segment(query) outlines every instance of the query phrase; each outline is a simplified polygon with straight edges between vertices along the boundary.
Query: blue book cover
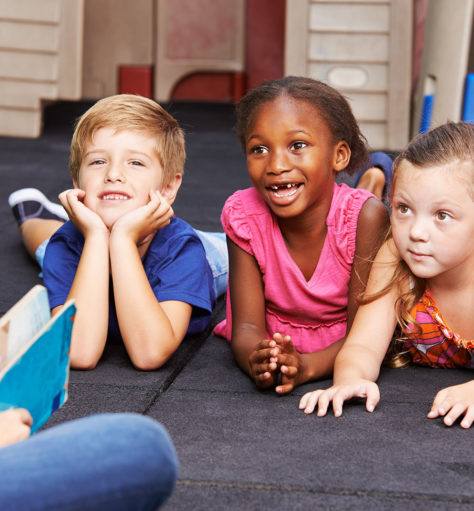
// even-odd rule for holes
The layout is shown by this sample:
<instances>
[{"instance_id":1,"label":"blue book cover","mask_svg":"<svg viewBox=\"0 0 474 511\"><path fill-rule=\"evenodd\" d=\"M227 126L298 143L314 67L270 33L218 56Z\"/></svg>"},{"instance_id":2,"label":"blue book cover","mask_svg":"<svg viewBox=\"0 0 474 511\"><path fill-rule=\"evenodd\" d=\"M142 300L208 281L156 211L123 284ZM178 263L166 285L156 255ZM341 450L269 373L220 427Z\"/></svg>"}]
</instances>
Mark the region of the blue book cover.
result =
<instances>
[{"instance_id":1,"label":"blue book cover","mask_svg":"<svg viewBox=\"0 0 474 511\"><path fill-rule=\"evenodd\" d=\"M45 423L54 411L66 401L69 372L69 353L73 320L76 309L72 301L65 304L61 311L51 318L46 288L38 285L29 292L0 319L0 410L16 407L26 408L33 417L33 425L31 429L32 434Z\"/></svg>"}]
</instances>

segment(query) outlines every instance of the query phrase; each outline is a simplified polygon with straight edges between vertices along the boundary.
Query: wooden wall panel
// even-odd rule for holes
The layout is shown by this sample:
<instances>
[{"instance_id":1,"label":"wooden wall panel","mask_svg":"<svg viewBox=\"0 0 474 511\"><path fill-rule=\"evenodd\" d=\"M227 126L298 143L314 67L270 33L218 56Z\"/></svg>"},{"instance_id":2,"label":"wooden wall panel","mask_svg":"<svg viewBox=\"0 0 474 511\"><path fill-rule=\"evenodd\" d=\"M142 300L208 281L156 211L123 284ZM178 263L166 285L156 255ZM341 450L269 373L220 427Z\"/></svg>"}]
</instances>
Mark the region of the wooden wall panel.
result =
<instances>
[{"instance_id":1,"label":"wooden wall panel","mask_svg":"<svg viewBox=\"0 0 474 511\"><path fill-rule=\"evenodd\" d=\"M85 0L85 11L83 52L83 80L82 85L84 99L96 99L118 93L118 66L134 65L141 66L153 64L154 44L155 0Z\"/></svg>"},{"instance_id":2,"label":"wooden wall panel","mask_svg":"<svg viewBox=\"0 0 474 511\"><path fill-rule=\"evenodd\" d=\"M10 2L0 2L0 135L8 135L34 137L41 133L42 105L43 100L66 99L79 99L81 92L82 54L83 0L17 0Z\"/></svg>"},{"instance_id":3,"label":"wooden wall panel","mask_svg":"<svg viewBox=\"0 0 474 511\"><path fill-rule=\"evenodd\" d=\"M41 24L25 23L9 21L0 21L0 48L14 48L18 51L19 50L43 52L56 52L58 47L58 26L55 24Z\"/></svg>"},{"instance_id":4,"label":"wooden wall panel","mask_svg":"<svg viewBox=\"0 0 474 511\"><path fill-rule=\"evenodd\" d=\"M34 22L44 22L48 23L53 22L59 22L60 16L60 0L8 0L0 2L0 18L12 19L20 21L20 19L29 23Z\"/></svg>"},{"instance_id":5,"label":"wooden wall panel","mask_svg":"<svg viewBox=\"0 0 474 511\"><path fill-rule=\"evenodd\" d=\"M409 137L410 92L411 80L411 46L412 0L290 0L287 4L287 13L285 65L285 74L305 75L326 82L341 91L348 98L370 144L375 149L397 150L403 148Z\"/></svg>"},{"instance_id":6,"label":"wooden wall panel","mask_svg":"<svg viewBox=\"0 0 474 511\"><path fill-rule=\"evenodd\" d=\"M157 23L157 50L155 72L155 96L158 101L166 101L170 99L173 88L184 77L196 72L244 72L244 38L245 4L244 0L158 0Z\"/></svg>"}]
</instances>

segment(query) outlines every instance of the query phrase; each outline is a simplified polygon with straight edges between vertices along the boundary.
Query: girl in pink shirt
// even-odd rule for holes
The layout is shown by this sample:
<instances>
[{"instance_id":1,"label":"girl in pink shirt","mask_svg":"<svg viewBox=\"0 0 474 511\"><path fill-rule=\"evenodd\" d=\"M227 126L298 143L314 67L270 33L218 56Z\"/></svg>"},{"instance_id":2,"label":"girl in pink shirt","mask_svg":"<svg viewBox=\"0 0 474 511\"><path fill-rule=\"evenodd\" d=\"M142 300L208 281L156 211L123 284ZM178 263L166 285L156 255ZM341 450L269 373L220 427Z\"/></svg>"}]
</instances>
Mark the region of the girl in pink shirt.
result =
<instances>
[{"instance_id":1,"label":"girl in pink shirt","mask_svg":"<svg viewBox=\"0 0 474 511\"><path fill-rule=\"evenodd\" d=\"M226 320L216 327L216 333L232 341L233 353L238 363L262 389L274 387L278 393L290 392L295 385L331 374L334 360L357 310L357 297L364 291L370 267L369 262L381 244L388 222L386 207L367 191L335 184L336 174L345 169L350 175L363 167L368 158L365 140L346 100L339 92L320 82L303 77L289 77L264 83L246 95L237 106L237 132L246 155L248 169L254 188L237 192L227 200L221 218L227 236L230 268Z\"/></svg>"}]
</instances>

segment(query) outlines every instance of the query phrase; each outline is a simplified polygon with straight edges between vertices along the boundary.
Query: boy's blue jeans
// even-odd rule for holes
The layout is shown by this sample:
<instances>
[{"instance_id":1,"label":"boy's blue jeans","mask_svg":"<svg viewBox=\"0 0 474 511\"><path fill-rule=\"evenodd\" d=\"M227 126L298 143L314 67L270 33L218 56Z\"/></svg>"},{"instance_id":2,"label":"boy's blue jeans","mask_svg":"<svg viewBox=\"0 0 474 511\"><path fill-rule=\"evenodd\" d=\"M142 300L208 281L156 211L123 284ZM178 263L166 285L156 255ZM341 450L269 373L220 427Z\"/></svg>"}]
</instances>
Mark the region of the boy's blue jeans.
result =
<instances>
[{"instance_id":1,"label":"boy's blue jeans","mask_svg":"<svg viewBox=\"0 0 474 511\"><path fill-rule=\"evenodd\" d=\"M215 294L216 298L225 293L227 288L229 267L226 237L225 233L215 232L203 232L195 229L195 231L199 237L204 247L206 253L206 257L212 271Z\"/></svg>"},{"instance_id":2,"label":"boy's blue jeans","mask_svg":"<svg viewBox=\"0 0 474 511\"><path fill-rule=\"evenodd\" d=\"M154 510L167 499L174 487L177 476L178 464L173 445L165 429L151 418L133 414L104 414L87 417L44 430L24 441L0 449L0 510L5 511L54 509L59 510L79 509L84 510Z\"/></svg>"}]
</instances>

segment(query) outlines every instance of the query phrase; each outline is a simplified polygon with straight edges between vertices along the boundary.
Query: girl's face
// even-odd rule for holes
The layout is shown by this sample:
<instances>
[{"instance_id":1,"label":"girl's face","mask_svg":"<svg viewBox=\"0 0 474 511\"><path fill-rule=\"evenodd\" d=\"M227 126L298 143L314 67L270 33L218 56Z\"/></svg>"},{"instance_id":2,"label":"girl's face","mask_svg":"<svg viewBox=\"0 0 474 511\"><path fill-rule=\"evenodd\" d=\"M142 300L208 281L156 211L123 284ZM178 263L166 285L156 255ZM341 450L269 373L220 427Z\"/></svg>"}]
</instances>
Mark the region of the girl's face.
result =
<instances>
[{"instance_id":1,"label":"girl's face","mask_svg":"<svg viewBox=\"0 0 474 511\"><path fill-rule=\"evenodd\" d=\"M472 196L472 184L473 162L454 162L437 167L419 168L406 161L401 161L397 174L392 200L392 214L391 218L393 239L401 256L417 277L431 279L445 275L454 280L455 276L469 275L474 265L474 204Z\"/></svg>"},{"instance_id":2,"label":"girl's face","mask_svg":"<svg viewBox=\"0 0 474 511\"><path fill-rule=\"evenodd\" d=\"M271 209L277 216L287 218L295 216L331 201L335 172L347 167L350 157L350 150L345 142L334 143L331 131L316 109L308 102L285 96L281 96L260 106L256 114L255 119L246 137L246 157L249 174L254 186L264 198Z\"/></svg>"}]
</instances>

